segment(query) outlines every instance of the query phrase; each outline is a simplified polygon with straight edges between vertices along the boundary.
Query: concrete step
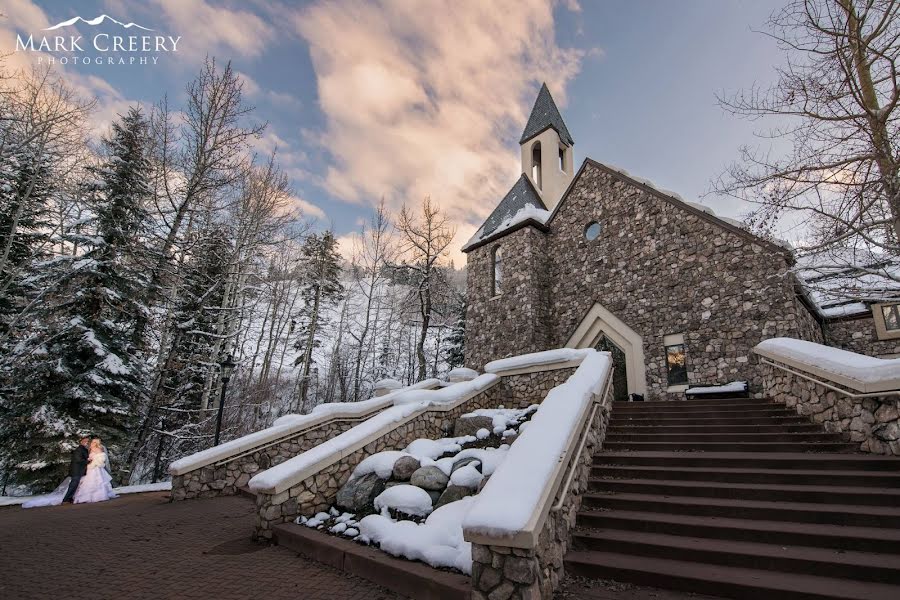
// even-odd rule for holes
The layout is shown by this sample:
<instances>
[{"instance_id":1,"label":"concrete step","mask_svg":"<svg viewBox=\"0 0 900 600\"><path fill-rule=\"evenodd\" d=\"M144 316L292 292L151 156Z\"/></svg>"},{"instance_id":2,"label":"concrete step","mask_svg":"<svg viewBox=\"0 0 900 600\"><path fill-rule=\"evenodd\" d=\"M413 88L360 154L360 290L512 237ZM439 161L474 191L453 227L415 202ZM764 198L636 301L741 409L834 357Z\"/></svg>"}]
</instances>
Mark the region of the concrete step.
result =
<instances>
[{"instance_id":1,"label":"concrete step","mask_svg":"<svg viewBox=\"0 0 900 600\"><path fill-rule=\"evenodd\" d=\"M468 576L432 568L426 564L393 557L379 550L291 523L274 526L274 541L278 544L312 559L348 573L361 577L407 597L424 600L471 600L471 588Z\"/></svg>"},{"instance_id":2,"label":"concrete step","mask_svg":"<svg viewBox=\"0 0 900 600\"><path fill-rule=\"evenodd\" d=\"M691 536L676 536L664 534L604 529L602 530L574 531L573 542L574 548L579 551L611 552L658 558L676 557L680 560L763 570L846 578L884 583L900 584L900 555L863 552L810 547L724 540L712 540Z\"/></svg>"},{"instance_id":3,"label":"concrete step","mask_svg":"<svg viewBox=\"0 0 900 600\"><path fill-rule=\"evenodd\" d=\"M796 415L796 412L781 405L769 404L756 404L750 405L735 404L718 407L706 406L664 407L643 408L625 407L617 407L613 408L612 414L627 416L652 416L656 417L667 416L677 417L692 416L704 417L741 415L746 416L789 416Z\"/></svg>"},{"instance_id":4,"label":"concrete step","mask_svg":"<svg viewBox=\"0 0 900 600\"><path fill-rule=\"evenodd\" d=\"M859 448L858 444L838 442L733 442L699 442L695 441L669 442L605 441L603 445L604 450L617 451L625 450L642 451L687 451L710 452L752 452L756 453L811 452L856 452Z\"/></svg>"},{"instance_id":5,"label":"concrete step","mask_svg":"<svg viewBox=\"0 0 900 600\"><path fill-rule=\"evenodd\" d=\"M900 555L900 530L892 528L847 526L816 523L804 523L750 519L729 516L713 518L706 516L644 512L636 510L593 510L583 509L577 516L578 527L582 528L648 532L680 536L690 536L719 540L760 542L790 546L803 546Z\"/></svg>"},{"instance_id":6,"label":"concrete step","mask_svg":"<svg viewBox=\"0 0 900 600\"><path fill-rule=\"evenodd\" d=\"M606 437L606 442L677 442L681 443L730 442L786 442L790 443L799 442L843 442L844 438L838 433L806 432L762 432L740 433L664 433L622 432L618 428L609 431Z\"/></svg>"},{"instance_id":7,"label":"concrete step","mask_svg":"<svg viewBox=\"0 0 900 600\"><path fill-rule=\"evenodd\" d=\"M895 528L900 532L900 507L869 506L779 501L741 500L701 497L621 493L607 494L589 492L584 495L582 506L584 510L603 509L637 511L662 514L736 518L750 520L783 521L795 523L813 523L845 526Z\"/></svg>"},{"instance_id":8,"label":"concrete step","mask_svg":"<svg viewBox=\"0 0 900 600\"><path fill-rule=\"evenodd\" d=\"M900 594L900 587L896 585L792 573L784 573L696 562L595 551L591 552L571 552L565 556L566 571L575 575L597 578L609 578L621 581L741 599L792 600L895 600Z\"/></svg>"},{"instance_id":9,"label":"concrete step","mask_svg":"<svg viewBox=\"0 0 900 600\"><path fill-rule=\"evenodd\" d=\"M620 401L613 402L613 408L645 407L649 408L664 407L701 406L713 406L717 407L732 404L774 404L770 399L762 398L731 397L733 398L704 398L638 402Z\"/></svg>"},{"instance_id":10,"label":"concrete step","mask_svg":"<svg viewBox=\"0 0 900 600\"><path fill-rule=\"evenodd\" d=\"M828 470L847 470L888 473L900 476L900 458L857 453L842 454L790 452L776 452L764 454L729 451L696 453L665 451L615 451L607 449L594 455L594 465L663 466L667 467L708 468L795 469L808 471L817 469Z\"/></svg>"},{"instance_id":11,"label":"concrete step","mask_svg":"<svg viewBox=\"0 0 900 600\"><path fill-rule=\"evenodd\" d=\"M610 419L610 427L642 425L652 426L659 425L667 426L686 425L704 426L709 425L766 425L789 424L809 424L809 420L798 415L778 416L749 416L709 417L693 418L682 415L675 417L656 417L649 415L624 416L613 413Z\"/></svg>"},{"instance_id":12,"label":"concrete step","mask_svg":"<svg viewBox=\"0 0 900 600\"><path fill-rule=\"evenodd\" d=\"M604 479L634 479L680 481L696 481L730 483L768 484L823 485L887 488L895 489L900 488L900 475L881 471L847 470L814 470L716 467L712 468L672 466L607 465L592 467L591 478Z\"/></svg>"},{"instance_id":13,"label":"concrete step","mask_svg":"<svg viewBox=\"0 0 900 600\"><path fill-rule=\"evenodd\" d=\"M681 425L647 424L635 424L625 422L608 426L607 434L653 434L692 433L725 433L734 434L757 433L771 433L792 432L821 433L822 429L819 425L807 423L780 423L772 424L766 423L744 424L703 424Z\"/></svg>"},{"instance_id":14,"label":"concrete step","mask_svg":"<svg viewBox=\"0 0 900 600\"><path fill-rule=\"evenodd\" d=\"M758 483L728 483L717 481L696 481L645 479L592 479L588 482L590 491L598 493L617 493L674 496L704 497L781 502L794 502L822 504L854 505L900 507L900 488L857 487L853 486Z\"/></svg>"}]
</instances>

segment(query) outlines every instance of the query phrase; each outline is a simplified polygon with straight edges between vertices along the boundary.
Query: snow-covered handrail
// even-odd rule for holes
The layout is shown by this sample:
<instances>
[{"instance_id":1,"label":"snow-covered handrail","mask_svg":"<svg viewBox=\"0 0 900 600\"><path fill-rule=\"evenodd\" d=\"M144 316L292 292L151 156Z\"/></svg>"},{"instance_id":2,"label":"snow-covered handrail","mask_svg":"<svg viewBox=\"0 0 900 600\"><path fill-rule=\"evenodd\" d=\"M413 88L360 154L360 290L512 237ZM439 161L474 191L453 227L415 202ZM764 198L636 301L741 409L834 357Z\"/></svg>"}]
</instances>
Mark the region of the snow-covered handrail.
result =
<instances>
[{"instance_id":1,"label":"snow-covered handrail","mask_svg":"<svg viewBox=\"0 0 900 600\"><path fill-rule=\"evenodd\" d=\"M312 475L333 464L423 413L429 411L449 411L471 398L498 383L501 379L495 374L484 374L472 380L453 384L436 390L407 388L384 397L390 398L393 405L347 431L309 450L258 474L249 480L249 488L254 492L266 494L278 494L288 489Z\"/></svg>"},{"instance_id":2,"label":"snow-covered handrail","mask_svg":"<svg viewBox=\"0 0 900 600\"><path fill-rule=\"evenodd\" d=\"M484 368L486 373L493 373L503 376L571 367L576 367L594 350L588 349L561 348L546 351L531 353L493 361L486 364Z\"/></svg>"},{"instance_id":3,"label":"snow-covered handrail","mask_svg":"<svg viewBox=\"0 0 900 600\"><path fill-rule=\"evenodd\" d=\"M752 350L756 354L790 367L863 394L873 394L877 392L888 392L900 390L900 359L881 359L851 352L807 341L789 338L773 338L760 343Z\"/></svg>"},{"instance_id":4,"label":"snow-covered handrail","mask_svg":"<svg viewBox=\"0 0 900 600\"><path fill-rule=\"evenodd\" d=\"M579 367L567 381L551 390L532 418L527 428L510 448L506 458L479 494L463 523L465 540L484 545L501 545L522 548L534 548L580 438L579 434L595 402L603 400L602 392L612 372L612 362L609 354L586 349Z\"/></svg>"},{"instance_id":5,"label":"snow-covered handrail","mask_svg":"<svg viewBox=\"0 0 900 600\"><path fill-rule=\"evenodd\" d=\"M208 465L228 460L297 435L307 430L314 429L337 420L355 419L363 418L393 405L395 399L398 395L406 392L433 388L443 384L439 379L428 379L383 396L355 403L328 403L317 406L307 415L287 415L278 419L273 426L182 458L172 463L169 468L170 474L174 476L182 475Z\"/></svg>"}]
</instances>

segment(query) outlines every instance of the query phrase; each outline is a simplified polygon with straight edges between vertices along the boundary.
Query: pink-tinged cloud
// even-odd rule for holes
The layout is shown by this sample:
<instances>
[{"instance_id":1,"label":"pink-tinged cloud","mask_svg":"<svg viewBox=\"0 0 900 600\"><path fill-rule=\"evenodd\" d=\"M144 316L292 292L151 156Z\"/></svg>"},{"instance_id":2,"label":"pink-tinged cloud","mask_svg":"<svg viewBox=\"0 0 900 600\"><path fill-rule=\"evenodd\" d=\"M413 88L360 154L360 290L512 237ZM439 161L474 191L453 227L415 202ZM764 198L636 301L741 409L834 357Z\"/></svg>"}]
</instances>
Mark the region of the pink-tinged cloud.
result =
<instances>
[{"instance_id":1,"label":"pink-tinged cloud","mask_svg":"<svg viewBox=\"0 0 900 600\"><path fill-rule=\"evenodd\" d=\"M541 0L449 0L418 5L402 0L381 0L363 3L347 0L317 3L293 14L293 24L308 43L317 79L320 106L326 118L326 126L314 139L334 160L318 182L337 198L356 203L376 204L383 195L392 209L430 194L460 225L460 245L478 222L488 214L514 182L519 170L517 140L541 81L547 81L557 102L565 103L566 85L578 71L583 52L558 47L554 37L553 5Z\"/></svg>"},{"instance_id":2,"label":"pink-tinged cloud","mask_svg":"<svg viewBox=\"0 0 900 600\"><path fill-rule=\"evenodd\" d=\"M244 10L218 5L214 6L206 0L153 0L147 3L141 2L144 7L148 4L156 7L173 30L168 35L184 35L179 47L180 54L193 56L216 55L228 56L238 54L245 57L254 58L263 54L269 41L273 38L273 29L271 25L249 10ZM126 6L131 6L135 0L131 0Z\"/></svg>"}]
</instances>

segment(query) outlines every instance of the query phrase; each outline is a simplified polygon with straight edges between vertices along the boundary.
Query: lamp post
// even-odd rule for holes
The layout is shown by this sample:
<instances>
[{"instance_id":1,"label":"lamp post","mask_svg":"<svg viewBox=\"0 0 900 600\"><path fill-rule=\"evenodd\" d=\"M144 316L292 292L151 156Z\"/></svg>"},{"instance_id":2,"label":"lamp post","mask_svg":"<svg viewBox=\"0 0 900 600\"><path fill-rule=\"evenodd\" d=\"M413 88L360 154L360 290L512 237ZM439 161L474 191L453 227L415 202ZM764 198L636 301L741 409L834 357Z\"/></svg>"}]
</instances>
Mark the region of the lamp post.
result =
<instances>
[{"instance_id":1,"label":"lamp post","mask_svg":"<svg viewBox=\"0 0 900 600\"><path fill-rule=\"evenodd\" d=\"M220 364L222 384L221 389L221 393L217 416L214 443L214 447L219 444L223 413L226 393L226 389L232 373L236 365L232 356L229 354L223 358Z\"/></svg>"}]
</instances>

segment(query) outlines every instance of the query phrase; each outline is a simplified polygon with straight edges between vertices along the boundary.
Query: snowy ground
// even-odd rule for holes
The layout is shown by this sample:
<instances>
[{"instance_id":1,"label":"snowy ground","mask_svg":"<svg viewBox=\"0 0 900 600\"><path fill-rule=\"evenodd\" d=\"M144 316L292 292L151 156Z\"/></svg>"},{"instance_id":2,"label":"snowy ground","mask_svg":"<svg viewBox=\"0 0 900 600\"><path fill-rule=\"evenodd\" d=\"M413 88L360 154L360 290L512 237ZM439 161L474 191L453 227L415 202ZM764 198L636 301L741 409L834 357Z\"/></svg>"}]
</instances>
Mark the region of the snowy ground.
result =
<instances>
[{"instance_id":1,"label":"snowy ground","mask_svg":"<svg viewBox=\"0 0 900 600\"><path fill-rule=\"evenodd\" d=\"M150 492L167 491L171 490L171 481L149 484L145 484L119 487L114 488L114 492L119 495ZM19 505L38 496L0 496L0 507Z\"/></svg>"}]
</instances>

